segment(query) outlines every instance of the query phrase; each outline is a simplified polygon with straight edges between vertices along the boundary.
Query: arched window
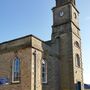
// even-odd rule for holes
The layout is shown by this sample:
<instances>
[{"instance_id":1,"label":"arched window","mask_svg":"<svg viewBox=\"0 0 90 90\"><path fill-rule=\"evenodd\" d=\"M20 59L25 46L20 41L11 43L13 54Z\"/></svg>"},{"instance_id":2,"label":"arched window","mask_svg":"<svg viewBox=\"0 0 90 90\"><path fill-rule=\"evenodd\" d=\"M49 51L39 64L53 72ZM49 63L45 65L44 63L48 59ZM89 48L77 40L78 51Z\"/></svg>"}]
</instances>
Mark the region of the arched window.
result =
<instances>
[{"instance_id":1,"label":"arched window","mask_svg":"<svg viewBox=\"0 0 90 90\"><path fill-rule=\"evenodd\" d=\"M12 81L13 83L17 83L20 82L20 59L17 57L13 60L12 65Z\"/></svg>"},{"instance_id":2,"label":"arched window","mask_svg":"<svg viewBox=\"0 0 90 90\"><path fill-rule=\"evenodd\" d=\"M42 60L42 83L47 83L47 64L45 60Z\"/></svg>"},{"instance_id":3,"label":"arched window","mask_svg":"<svg viewBox=\"0 0 90 90\"><path fill-rule=\"evenodd\" d=\"M76 54L76 66L80 67L80 58L78 54Z\"/></svg>"}]
</instances>

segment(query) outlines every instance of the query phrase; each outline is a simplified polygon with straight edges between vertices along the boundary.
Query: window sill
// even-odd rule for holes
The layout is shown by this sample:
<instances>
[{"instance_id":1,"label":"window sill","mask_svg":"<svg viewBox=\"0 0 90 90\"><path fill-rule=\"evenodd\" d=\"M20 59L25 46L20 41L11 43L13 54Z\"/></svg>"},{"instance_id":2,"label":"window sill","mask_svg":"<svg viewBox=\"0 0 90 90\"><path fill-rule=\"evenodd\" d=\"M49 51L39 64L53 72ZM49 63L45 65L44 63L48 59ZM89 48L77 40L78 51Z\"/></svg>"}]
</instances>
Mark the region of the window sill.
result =
<instances>
[{"instance_id":1,"label":"window sill","mask_svg":"<svg viewBox=\"0 0 90 90\"><path fill-rule=\"evenodd\" d=\"M47 82L42 82L42 84L47 84Z\"/></svg>"},{"instance_id":2,"label":"window sill","mask_svg":"<svg viewBox=\"0 0 90 90\"><path fill-rule=\"evenodd\" d=\"M21 82L19 81L12 81L12 84L19 84Z\"/></svg>"}]
</instances>

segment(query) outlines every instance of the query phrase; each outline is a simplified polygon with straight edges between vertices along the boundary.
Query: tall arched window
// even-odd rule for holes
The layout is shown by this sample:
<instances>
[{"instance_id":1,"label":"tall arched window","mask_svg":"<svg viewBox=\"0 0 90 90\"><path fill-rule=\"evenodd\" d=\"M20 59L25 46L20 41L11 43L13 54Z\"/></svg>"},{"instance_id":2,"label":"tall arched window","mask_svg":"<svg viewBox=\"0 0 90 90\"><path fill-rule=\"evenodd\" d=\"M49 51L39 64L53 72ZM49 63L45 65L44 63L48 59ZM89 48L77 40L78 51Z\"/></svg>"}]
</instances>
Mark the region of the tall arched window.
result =
<instances>
[{"instance_id":1,"label":"tall arched window","mask_svg":"<svg viewBox=\"0 0 90 90\"><path fill-rule=\"evenodd\" d=\"M80 58L78 54L76 54L76 66L80 67Z\"/></svg>"},{"instance_id":2,"label":"tall arched window","mask_svg":"<svg viewBox=\"0 0 90 90\"><path fill-rule=\"evenodd\" d=\"M47 83L47 64L45 60L42 60L42 83Z\"/></svg>"},{"instance_id":3,"label":"tall arched window","mask_svg":"<svg viewBox=\"0 0 90 90\"><path fill-rule=\"evenodd\" d=\"M17 56L13 61L12 66L12 81L13 83L17 83L20 82L20 60Z\"/></svg>"}]
</instances>

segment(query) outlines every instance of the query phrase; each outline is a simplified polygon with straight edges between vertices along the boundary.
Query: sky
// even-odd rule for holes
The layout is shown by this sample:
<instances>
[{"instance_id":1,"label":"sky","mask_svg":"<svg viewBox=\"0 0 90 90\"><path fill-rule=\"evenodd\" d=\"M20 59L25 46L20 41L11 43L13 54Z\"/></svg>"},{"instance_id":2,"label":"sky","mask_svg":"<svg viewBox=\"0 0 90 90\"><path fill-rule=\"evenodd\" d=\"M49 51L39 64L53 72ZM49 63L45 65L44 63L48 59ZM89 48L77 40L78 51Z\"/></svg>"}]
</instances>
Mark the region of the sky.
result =
<instances>
[{"instance_id":1,"label":"sky","mask_svg":"<svg viewBox=\"0 0 90 90\"><path fill-rule=\"evenodd\" d=\"M31 34L32 34L45 41L51 39L52 28L51 27L53 22L52 19L53 19L52 14L52 10L51 10L55 5L55 0L22 0L0 0L0 43L6 41L14 39ZM89 31L90 23L90 0L77 0L77 7L80 12L79 23L81 31L82 47L82 57L83 61L84 77L84 82L88 84L90 84L90 29Z\"/></svg>"}]
</instances>

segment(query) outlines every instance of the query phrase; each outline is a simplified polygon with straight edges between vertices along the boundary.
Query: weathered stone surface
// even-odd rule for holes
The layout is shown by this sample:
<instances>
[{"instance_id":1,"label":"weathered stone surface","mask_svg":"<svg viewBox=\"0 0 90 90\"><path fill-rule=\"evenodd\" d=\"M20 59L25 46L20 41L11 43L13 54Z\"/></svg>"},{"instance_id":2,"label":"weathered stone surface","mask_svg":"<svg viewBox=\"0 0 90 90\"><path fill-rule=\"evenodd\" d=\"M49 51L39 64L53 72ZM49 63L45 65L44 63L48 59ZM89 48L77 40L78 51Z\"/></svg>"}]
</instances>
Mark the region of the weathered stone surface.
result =
<instances>
[{"instance_id":1,"label":"weathered stone surface","mask_svg":"<svg viewBox=\"0 0 90 90\"><path fill-rule=\"evenodd\" d=\"M53 11L53 18L52 35L52 39L49 41L45 42L32 35L29 35L21 38L6 42L0 44L0 78L5 77L9 79L9 84L5 85L0 85L0 90L76 90L76 86L78 82L81 84L81 90L85 90L83 88L83 71L82 62L81 43L80 32L78 19L79 13L77 9L76 8L74 0L65 0L64 3L60 4L61 0L56 0L56 7L52 9ZM17 57L20 59L20 82L18 83L13 83L12 80L12 63L16 56ZM42 84L42 62L43 58L46 61L47 65L47 83ZM76 65L76 54L80 55L79 56L80 67ZM60 12L63 12L62 15L60 15Z\"/></svg>"}]
</instances>

